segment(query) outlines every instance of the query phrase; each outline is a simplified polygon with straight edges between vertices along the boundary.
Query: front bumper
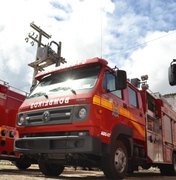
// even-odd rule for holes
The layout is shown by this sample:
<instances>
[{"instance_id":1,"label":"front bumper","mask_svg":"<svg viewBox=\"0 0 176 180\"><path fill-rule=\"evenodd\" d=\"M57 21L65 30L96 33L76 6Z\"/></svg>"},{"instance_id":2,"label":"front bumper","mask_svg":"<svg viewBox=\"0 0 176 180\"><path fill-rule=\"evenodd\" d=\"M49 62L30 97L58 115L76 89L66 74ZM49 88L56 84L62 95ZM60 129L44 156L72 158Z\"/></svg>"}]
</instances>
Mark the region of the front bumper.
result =
<instances>
[{"instance_id":1,"label":"front bumper","mask_svg":"<svg viewBox=\"0 0 176 180\"><path fill-rule=\"evenodd\" d=\"M82 154L82 153L86 154L101 155L102 151L101 142L98 138L90 136L50 136L48 137L32 137L20 138L15 141L15 151L20 152L26 154L56 154L54 153L61 154L75 153Z\"/></svg>"}]
</instances>

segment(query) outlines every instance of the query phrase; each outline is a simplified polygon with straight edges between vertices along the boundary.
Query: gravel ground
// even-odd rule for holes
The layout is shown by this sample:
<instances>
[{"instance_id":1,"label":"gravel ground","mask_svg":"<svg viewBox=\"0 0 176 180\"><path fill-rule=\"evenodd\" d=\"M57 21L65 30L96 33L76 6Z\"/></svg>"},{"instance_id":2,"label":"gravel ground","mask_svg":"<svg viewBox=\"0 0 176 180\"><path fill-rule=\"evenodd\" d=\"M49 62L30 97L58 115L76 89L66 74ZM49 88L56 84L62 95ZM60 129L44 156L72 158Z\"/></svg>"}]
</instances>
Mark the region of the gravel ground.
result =
<instances>
[{"instance_id":1,"label":"gravel ground","mask_svg":"<svg viewBox=\"0 0 176 180\"><path fill-rule=\"evenodd\" d=\"M43 175L38 168L38 165L33 165L28 169L24 171L19 170L11 163L7 161L0 161L0 180L52 180L56 179L61 180L76 180L80 179L85 180L106 180L102 171L94 171L76 170L73 168L65 168L64 172L57 178L48 178ZM140 171L133 174L134 175L128 176L124 179L127 180L152 180L154 177L155 179L156 180L175 180L176 178L176 177L162 176L160 174L159 170L156 168L151 168L151 169L147 171L145 170L140 170Z\"/></svg>"}]
</instances>

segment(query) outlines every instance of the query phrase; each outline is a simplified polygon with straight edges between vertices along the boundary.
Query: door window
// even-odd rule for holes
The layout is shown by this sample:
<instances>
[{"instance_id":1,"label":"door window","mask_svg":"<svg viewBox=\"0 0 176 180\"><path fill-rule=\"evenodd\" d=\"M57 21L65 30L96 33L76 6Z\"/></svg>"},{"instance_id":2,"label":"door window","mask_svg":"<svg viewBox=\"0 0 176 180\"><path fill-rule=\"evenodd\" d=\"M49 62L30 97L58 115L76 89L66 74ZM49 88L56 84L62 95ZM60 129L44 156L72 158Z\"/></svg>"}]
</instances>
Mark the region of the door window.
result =
<instances>
[{"instance_id":1,"label":"door window","mask_svg":"<svg viewBox=\"0 0 176 180\"><path fill-rule=\"evenodd\" d=\"M137 95L136 90L135 92L132 88L128 87L129 99L129 104L135 107L138 107Z\"/></svg>"},{"instance_id":2,"label":"door window","mask_svg":"<svg viewBox=\"0 0 176 180\"><path fill-rule=\"evenodd\" d=\"M116 90L115 83L115 75L114 75L108 71L106 71L105 76L103 82L103 88L108 92L110 92L115 95L121 98L122 98L122 91L120 90Z\"/></svg>"}]
</instances>

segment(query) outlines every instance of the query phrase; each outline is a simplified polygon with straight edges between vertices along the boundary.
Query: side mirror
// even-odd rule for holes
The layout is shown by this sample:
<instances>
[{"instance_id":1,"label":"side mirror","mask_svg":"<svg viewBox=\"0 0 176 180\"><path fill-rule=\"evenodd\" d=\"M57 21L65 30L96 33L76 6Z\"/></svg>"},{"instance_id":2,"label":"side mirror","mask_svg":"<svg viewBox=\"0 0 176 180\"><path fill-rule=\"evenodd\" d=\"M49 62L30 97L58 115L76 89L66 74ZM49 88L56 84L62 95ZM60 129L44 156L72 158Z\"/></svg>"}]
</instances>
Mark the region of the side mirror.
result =
<instances>
[{"instance_id":1,"label":"side mirror","mask_svg":"<svg viewBox=\"0 0 176 180\"><path fill-rule=\"evenodd\" d=\"M126 88L127 86L127 78L126 71L122 70L117 70L116 73L116 77L115 82L116 80L115 84L116 82L116 90L121 90Z\"/></svg>"},{"instance_id":2,"label":"side mirror","mask_svg":"<svg viewBox=\"0 0 176 180\"><path fill-rule=\"evenodd\" d=\"M176 85L176 64L173 63L176 62L176 59L174 59L170 64L170 66L168 70L168 73L169 83L171 86Z\"/></svg>"}]
</instances>

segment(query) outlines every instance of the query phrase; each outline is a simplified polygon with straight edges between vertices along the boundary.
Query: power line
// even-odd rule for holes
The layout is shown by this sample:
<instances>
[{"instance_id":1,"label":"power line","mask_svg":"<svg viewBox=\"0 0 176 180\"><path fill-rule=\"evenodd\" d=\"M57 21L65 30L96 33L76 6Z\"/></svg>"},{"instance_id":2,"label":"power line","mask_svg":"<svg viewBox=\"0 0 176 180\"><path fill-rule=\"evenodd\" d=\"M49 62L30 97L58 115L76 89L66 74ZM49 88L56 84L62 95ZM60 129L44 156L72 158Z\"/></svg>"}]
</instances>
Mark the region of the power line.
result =
<instances>
[{"instance_id":1,"label":"power line","mask_svg":"<svg viewBox=\"0 0 176 180\"><path fill-rule=\"evenodd\" d=\"M130 49L134 49L140 46L145 45L152 42L166 37L171 35L176 34L176 30L175 32L169 33L165 35L158 37L154 39L152 39L143 43L140 44L140 43L135 46L128 48L127 53Z\"/></svg>"}]
</instances>

